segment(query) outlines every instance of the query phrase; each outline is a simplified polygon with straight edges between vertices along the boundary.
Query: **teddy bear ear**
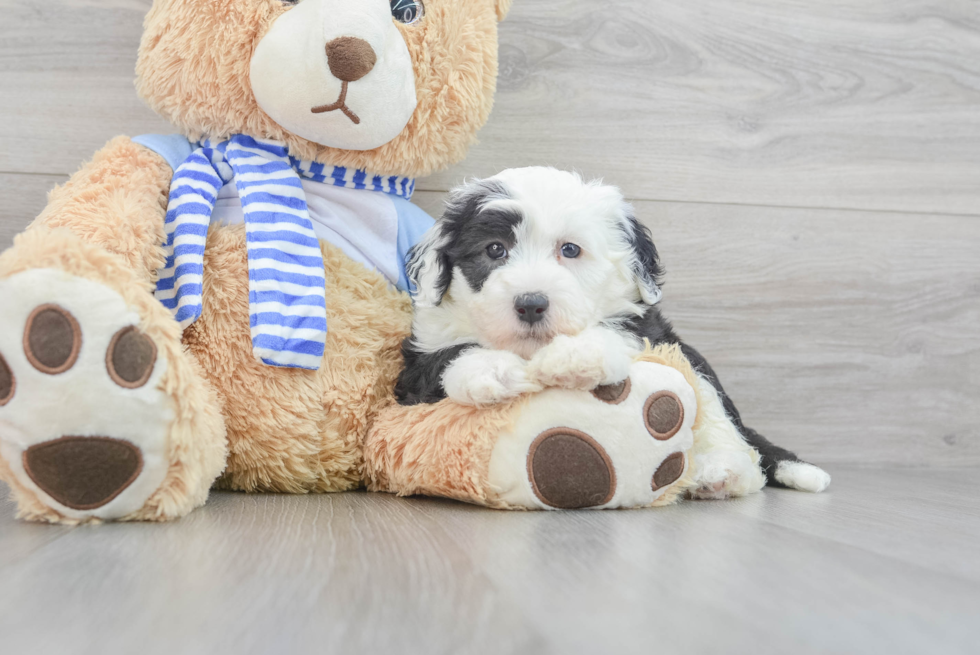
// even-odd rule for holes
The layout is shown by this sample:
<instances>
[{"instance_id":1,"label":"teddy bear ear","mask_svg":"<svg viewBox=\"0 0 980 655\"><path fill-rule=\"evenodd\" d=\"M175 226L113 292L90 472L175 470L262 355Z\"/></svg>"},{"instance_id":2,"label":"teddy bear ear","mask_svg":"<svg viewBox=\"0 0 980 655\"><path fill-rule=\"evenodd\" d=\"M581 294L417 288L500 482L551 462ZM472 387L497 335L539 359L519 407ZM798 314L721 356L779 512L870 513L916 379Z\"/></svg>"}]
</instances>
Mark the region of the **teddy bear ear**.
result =
<instances>
[{"instance_id":1,"label":"teddy bear ear","mask_svg":"<svg viewBox=\"0 0 980 655\"><path fill-rule=\"evenodd\" d=\"M497 16L499 21L504 20L508 13L512 4L513 0L494 0L496 7Z\"/></svg>"}]
</instances>

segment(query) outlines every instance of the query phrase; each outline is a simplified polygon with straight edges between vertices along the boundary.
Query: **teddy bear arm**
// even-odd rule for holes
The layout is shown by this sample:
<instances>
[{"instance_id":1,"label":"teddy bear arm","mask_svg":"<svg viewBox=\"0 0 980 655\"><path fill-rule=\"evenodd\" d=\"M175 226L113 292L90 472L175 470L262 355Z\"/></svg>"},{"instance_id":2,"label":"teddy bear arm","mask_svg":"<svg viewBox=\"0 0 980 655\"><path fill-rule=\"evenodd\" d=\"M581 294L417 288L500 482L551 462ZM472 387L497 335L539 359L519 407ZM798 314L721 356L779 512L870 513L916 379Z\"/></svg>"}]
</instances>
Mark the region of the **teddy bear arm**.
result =
<instances>
[{"instance_id":1,"label":"teddy bear arm","mask_svg":"<svg viewBox=\"0 0 980 655\"><path fill-rule=\"evenodd\" d=\"M84 241L121 257L141 281L150 282L165 260L162 245L164 241L164 223L169 189L173 173L165 158L121 135L111 140L65 183L50 192L48 205L28 229L68 229Z\"/></svg>"}]
</instances>

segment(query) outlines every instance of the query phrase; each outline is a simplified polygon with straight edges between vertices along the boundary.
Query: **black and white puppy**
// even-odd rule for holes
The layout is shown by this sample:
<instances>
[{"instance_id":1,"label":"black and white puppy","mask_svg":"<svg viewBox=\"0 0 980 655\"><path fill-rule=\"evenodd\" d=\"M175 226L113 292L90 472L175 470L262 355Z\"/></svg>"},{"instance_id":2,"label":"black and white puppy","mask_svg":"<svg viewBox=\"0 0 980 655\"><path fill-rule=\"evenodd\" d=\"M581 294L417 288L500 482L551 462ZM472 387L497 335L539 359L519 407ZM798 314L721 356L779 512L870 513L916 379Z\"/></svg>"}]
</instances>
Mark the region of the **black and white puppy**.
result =
<instances>
[{"instance_id":1,"label":"black and white puppy","mask_svg":"<svg viewBox=\"0 0 980 655\"><path fill-rule=\"evenodd\" d=\"M401 404L432 403L448 397L462 404L489 405L550 386L584 390L623 381L644 342L678 344L699 374L703 396L716 408L705 407L707 452L699 464L699 494L704 497L745 495L768 483L816 492L824 490L831 479L821 468L805 463L745 425L710 365L695 349L682 341L655 306L661 296L660 281L663 271L649 231L641 225L617 188L551 168L537 167L504 171L495 177L466 184L452 192L446 212L410 256L409 275L416 287L413 333L404 343L405 367L394 391ZM746 443L762 456L749 459Z\"/></svg>"}]
</instances>

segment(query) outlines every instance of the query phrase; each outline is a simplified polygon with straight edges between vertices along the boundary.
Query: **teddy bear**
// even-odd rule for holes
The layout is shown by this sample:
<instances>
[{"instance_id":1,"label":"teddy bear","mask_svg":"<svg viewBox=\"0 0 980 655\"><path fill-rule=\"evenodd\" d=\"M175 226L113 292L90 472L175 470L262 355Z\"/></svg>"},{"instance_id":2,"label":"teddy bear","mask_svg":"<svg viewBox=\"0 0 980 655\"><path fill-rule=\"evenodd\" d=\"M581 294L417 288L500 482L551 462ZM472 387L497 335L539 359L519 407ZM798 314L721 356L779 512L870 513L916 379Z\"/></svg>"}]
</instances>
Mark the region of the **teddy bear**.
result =
<instances>
[{"instance_id":1,"label":"teddy bear","mask_svg":"<svg viewBox=\"0 0 980 655\"><path fill-rule=\"evenodd\" d=\"M462 407L449 401L403 408L392 396L413 314L404 259L434 221L409 201L417 179L462 159L492 109L497 73L497 24L507 14L511 0L155 0L146 19L136 68L138 94L180 133L114 138L50 197L44 211L0 258L0 468L23 519L63 523L177 519L205 502L211 489L287 493L338 492L355 489L449 497L497 508L536 509L649 506L671 503L694 486L699 436L709 427L711 399L701 398L697 373L676 347L649 348L637 358L627 383L588 391L549 389L494 407Z\"/></svg>"}]
</instances>

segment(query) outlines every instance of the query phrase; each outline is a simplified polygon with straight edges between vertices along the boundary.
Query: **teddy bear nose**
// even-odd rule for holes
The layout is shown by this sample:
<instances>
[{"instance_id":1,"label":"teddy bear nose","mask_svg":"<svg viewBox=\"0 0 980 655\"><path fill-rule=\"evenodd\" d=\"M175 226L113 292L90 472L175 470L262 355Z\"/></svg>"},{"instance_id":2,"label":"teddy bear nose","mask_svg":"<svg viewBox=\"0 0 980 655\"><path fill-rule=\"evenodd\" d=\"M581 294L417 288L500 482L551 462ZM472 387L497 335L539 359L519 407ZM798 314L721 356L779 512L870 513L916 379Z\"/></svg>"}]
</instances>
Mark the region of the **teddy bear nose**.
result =
<instances>
[{"instance_id":1,"label":"teddy bear nose","mask_svg":"<svg viewBox=\"0 0 980 655\"><path fill-rule=\"evenodd\" d=\"M353 82L362 78L372 70L377 60L376 54L370 44L364 40L356 37L345 36L334 39L326 44L326 51L329 67L333 75L344 82Z\"/></svg>"}]
</instances>

